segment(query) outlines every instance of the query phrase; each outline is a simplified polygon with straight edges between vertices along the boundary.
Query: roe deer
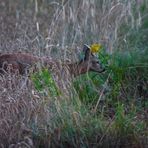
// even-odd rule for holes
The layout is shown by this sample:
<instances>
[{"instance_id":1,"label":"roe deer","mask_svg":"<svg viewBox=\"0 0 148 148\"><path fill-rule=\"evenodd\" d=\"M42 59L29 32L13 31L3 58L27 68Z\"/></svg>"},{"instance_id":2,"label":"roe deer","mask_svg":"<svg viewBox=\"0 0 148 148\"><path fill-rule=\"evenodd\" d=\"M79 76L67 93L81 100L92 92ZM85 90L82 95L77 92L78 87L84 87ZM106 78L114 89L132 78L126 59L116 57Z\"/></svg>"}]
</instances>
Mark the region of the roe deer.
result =
<instances>
[{"instance_id":1,"label":"roe deer","mask_svg":"<svg viewBox=\"0 0 148 148\"><path fill-rule=\"evenodd\" d=\"M77 76L84 73L91 71L93 71L99 73L100 73L106 70L101 66L103 65L99 62L98 58L93 55L90 50L90 47L86 45L84 45L84 47L83 51L85 52L84 54L84 58L79 61L75 63L68 63L62 64L62 63L49 58L41 57L34 56L26 53L20 53L2 54L0 56L0 73L3 73L8 71L8 66L11 65L11 70L12 72L16 70L18 70L19 74L23 75L24 74L32 67L37 63L39 62L43 64L42 65L50 69L50 67L52 72L53 67L56 65L58 71L60 67L61 73L62 73L63 70L61 68L66 68L71 76Z\"/></svg>"},{"instance_id":2,"label":"roe deer","mask_svg":"<svg viewBox=\"0 0 148 148\"><path fill-rule=\"evenodd\" d=\"M40 63L42 67L43 66L49 69L53 74L53 76L56 80L59 86L61 83L70 82L69 79L70 78L92 71L99 73L103 72L105 70L102 66L97 57L92 54L90 50L90 47L86 45L84 45L84 49L83 50L84 54L84 58L79 61L75 63L62 63L49 58L43 57L39 57L27 54L28 53L21 53L1 54L0 57L0 73L3 74L9 72L17 72L22 75L28 73L28 70L32 69L35 71L37 70L33 68L35 68L37 63Z\"/></svg>"}]
</instances>

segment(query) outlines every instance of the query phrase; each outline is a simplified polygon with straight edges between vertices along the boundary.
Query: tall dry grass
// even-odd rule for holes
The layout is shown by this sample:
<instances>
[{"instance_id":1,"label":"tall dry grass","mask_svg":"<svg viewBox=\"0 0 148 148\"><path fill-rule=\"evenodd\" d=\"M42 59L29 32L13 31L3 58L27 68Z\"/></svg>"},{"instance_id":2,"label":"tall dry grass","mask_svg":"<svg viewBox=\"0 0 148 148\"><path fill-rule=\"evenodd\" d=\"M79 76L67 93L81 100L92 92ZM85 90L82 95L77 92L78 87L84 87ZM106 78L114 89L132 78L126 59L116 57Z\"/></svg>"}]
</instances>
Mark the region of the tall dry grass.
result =
<instances>
[{"instance_id":1,"label":"tall dry grass","mask_svg":"<svg viewBox=\"0 0 148 148\"><path fill-rule=\"evenodd\" d=\"M1 3L1 42L4 44L1 44L1 50L25 50L29 51L34 49L36 54L43 54L47 53L49 55L51 51L54 47L58 48L58 52L62 48L65 52L66 47L72 48L79 47L85 43L90 44L96 42L100 42L104 44L111 53L118 43L120 46L120 38L125 39L128 32L119 35L121 27L121 25L126 25L130 28L139 27L141 23L142 17L139 12L139 8L143 0L121 1L114 0L108 1L99 0L101 1L92 0L92 1L87 0L77 1L79 0L71 1L57 1L45 0L41 1L37 0L33 1L23 1L21 2L14 0L11 1L7 0ZM62 51L62 57L66 53ZM135 12L133 12L133 7L135 8ZM147 2L145 2L146 8L147 6Z\"/></svg>"}]
</instances>

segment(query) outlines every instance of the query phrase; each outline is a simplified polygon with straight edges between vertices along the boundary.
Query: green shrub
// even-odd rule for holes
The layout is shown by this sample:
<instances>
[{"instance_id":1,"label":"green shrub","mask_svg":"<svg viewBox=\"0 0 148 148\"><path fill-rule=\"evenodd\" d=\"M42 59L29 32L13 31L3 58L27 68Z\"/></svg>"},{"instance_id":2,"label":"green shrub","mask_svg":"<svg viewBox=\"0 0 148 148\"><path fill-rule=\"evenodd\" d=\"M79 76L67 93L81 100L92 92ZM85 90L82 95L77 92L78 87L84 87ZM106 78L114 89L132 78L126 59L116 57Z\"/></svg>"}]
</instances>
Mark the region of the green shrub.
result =
<instances>
[{"instance_id":1,"label":"green shrub","mask_svg":"<svg viewBox=\"0 0 148 148\"><path fill-rule=\"evenodd\" d=\"M60 92L57 86L56 85L56 84L53 78L51 73L50 73L48 69L42 69L42 70L33 74L32 73L32 78L34 85L37 90L41 92L45 92L45 90L47 94L48 92L48 95L52 97L56 97L56 96L60 95Z\"/></svg>"}]
</instances>

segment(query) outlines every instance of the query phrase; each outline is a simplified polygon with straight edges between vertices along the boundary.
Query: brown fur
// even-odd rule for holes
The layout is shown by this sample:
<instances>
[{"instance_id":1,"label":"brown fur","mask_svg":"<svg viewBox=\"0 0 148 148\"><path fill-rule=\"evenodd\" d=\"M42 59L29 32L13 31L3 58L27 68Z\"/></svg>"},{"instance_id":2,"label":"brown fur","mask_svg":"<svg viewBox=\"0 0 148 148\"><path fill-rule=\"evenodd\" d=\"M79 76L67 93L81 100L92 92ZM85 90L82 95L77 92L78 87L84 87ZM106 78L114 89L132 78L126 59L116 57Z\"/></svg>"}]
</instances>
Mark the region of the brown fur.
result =
<instances>
[{"instance_id":1,"label":"brown fur","mask_svg":"<svg viewBox=\"0 0 148 148\"><path fill-rule=\"evenodd\" d=\"M78 62L74 63L66 63L64 64L58 61L56 61L52 59L43 57L39 57L25 53L20 53L2 54L0 56L0 73L3 73L8 71L9 67L11 67L10 71L13 72L17 70L19 73L23 75L24 74L32 67L39 63L43 66L48 67L48 69L52 71L53 68L56 68L62 72L62 71L66 66L66 69L72 77L72 75L76 76L85 73L89 71L94 71L99 73L103 71L105 71L104 70L99 62L98 64L98 59L97 59L89 52L89 48L88 50L85 54L85 58L82 60Z\"/></svg>"},{"instance_id":2,"label":"brown fur","mask_svg":"<svg viewBox=\"0 0 148 148\"><path fill-rule=\"evenodd\" d=\"M0 73L3 74L11 73L15 73L23 75L28 75L32 69L32 73L40 69L39 68L45 67L48 68L49 71L52 72L52 75L59 88L64 90L64 92L71 88L71 78L72 78L81 74L83 74L87 72L92 71L99 73L103 72L104 70L99 62L98 58L97 58L91 53L89 48L86 45L85 47L85 51L84 53L85 57L79 61L75 63L61 63L60 61L56 61L50 58L43 57L39 57L25 53L19 53L1 54L0 57Z\"/></svg>"}]
</instances>

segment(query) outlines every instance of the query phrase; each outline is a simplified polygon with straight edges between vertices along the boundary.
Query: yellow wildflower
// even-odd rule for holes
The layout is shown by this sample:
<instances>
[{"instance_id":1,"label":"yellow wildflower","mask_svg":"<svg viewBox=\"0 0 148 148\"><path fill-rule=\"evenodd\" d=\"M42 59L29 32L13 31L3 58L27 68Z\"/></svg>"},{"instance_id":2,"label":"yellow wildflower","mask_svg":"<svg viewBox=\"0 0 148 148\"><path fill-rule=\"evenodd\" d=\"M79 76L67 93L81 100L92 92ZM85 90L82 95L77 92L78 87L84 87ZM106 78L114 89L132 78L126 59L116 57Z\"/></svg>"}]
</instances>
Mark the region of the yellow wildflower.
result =
<instances>
[{"instance_id":1,"label":"yellow wildflower","mask_svg":"<svg viewBox=\"0 0 148 148\"><path fill-rule=\"evenodd\" d=\"M99 52L102 47L102 45L100 44L92 44L90 47L91 52L94 53Z\"/></svg>"}]
</instances>

